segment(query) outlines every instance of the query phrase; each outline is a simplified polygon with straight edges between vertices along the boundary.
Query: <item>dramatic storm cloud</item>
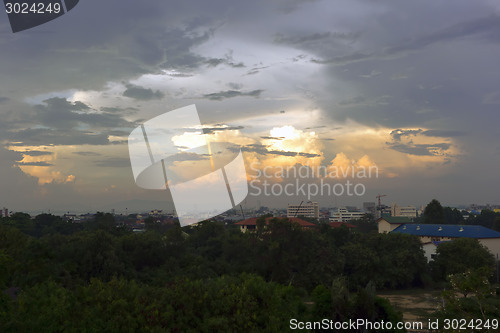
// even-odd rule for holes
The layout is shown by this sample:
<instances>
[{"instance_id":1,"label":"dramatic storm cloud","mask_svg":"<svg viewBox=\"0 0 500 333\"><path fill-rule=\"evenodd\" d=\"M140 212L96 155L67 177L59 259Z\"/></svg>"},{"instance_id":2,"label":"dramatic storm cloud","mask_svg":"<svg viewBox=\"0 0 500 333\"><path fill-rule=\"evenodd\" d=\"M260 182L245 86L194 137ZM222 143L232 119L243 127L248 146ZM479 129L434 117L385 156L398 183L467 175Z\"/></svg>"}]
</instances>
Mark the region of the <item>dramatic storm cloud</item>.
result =
<instances>
[{"instance_id":1,"label":"dramatic storm cloud","mask_svg":"<svg viewBox=\"0 0 500 333\"><path fill-rule=\"evenodd\" d=\"M99 2L85 1L57 20L13 35L5 13L0 14L0 104L1 180L18 190L0 195L0 204L22 211L28 199L33 209L85 210L128 200L163 200L168 194L141 190L135 185L129 163L127 139L131 131L145 121L173 109L196 103L202 127L186 128L176 144L179 148L193 144L191 133L204 133L211 142L229 142L243 151L247 167L257 162L264 166L322 165L330 167L339 161L374 164L380 168L380 178L370 180L364 198L337 198L344 204L358 205L364 201L374 201L378 192L401 204L425 204L435 197L447 204L498 203L500 144L498 132L500 97L500 77L496 70L500 56L500 5L494 0L439 2L434 1L292 0L237 2L228 0L167 2L158 0L145 1L115 0ZM208 158L185 151L171 160L188 163ZM267 204L284 205L287 199L271 198ZM316 198L322 205L332 206L333 198Z\"/></svg>"}]
</instances>

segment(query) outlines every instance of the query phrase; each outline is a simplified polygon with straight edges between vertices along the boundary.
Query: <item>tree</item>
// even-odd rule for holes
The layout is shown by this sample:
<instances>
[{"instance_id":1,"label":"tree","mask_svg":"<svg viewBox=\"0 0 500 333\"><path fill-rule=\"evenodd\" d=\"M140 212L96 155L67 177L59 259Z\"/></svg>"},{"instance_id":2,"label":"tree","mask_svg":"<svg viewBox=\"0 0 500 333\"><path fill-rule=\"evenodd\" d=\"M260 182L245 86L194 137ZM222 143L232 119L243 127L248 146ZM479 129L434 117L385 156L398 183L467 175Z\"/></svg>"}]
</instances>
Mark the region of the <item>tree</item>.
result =
<instances>
[{"instance_id":1,"label":"tree","mask_svg":"<svg viewBox=\"0 0 500 333\"><path fill-rule=\"evenodd\" d=\"M17 213L12 214L7 220L5 224L10 225L16 228L26 234L33 235L35 234L34 225L34 223L29 214L19 212L15 212Z\"/></svg>"},{"instance_id":2,"label":"tree","mask_svg":"<svg viewBox=\"0 0 500 333\"><path fill-rule=\"evenodd\" d=\"M445 280L448 275L455 274L464 273L468 270L486 267L489 269L493 269L495 262L494 256L490 253L488 249L482 245L480 243L477 239L469 238L461 238L451 241L442 243L438 245L435 258L431 263L431 268L435 279L441 280Z\"/></svg>"},{"instance_id":3,"label":"tree","mask_svg":"<svg viewBox=\"0 0 500 333\"><path fill-rule=\"evenodd\" d=\"M405 288L419 286L423 284L427 268L426 261L420 242L417 237L411 235L401 234L359 234L355 240L344 246L341 249L346 258L345 270L344 273L349 279L349 288L352 290L367 285L371 280L377 288Z\"/></svg>"},{"instance_id":4,"label":"tree","mask_svg":"<svg viewBox=\"0 0 500 333\"><path fill-rule=\"evenodd\" d=\"M472 220L472 224L481 225L488 228L493 228L495 223L495 219L500 216L500 214L496 213L491 210L485 209L487 210L482 210L480 214L475 216Z\"/></svg>"},{"instance_id":5,"label":"tree","mask_svg":"<svg viewBox=\"0 0 500 333\"><path fill-rule=\"evenodd\" d=\"M443 211L444 213L445 224L461 224L464 222L462 214L458 209L454 208L453 209L449 207L444 207Z\"/></svg>"},{"instance_id":6,"label":"tree","mask_svg":"<svg viewBox=\"0 0 500 333\"><path fill-rule=\"evenodd\" d=\"M372 214L364 214L362 218L350 221L349 223L354 225L357 227L356 230L357 231L365 233L374 233L378 232L378 228L376 223L375 222Z\"/></svg>"},{"instance_id":7,"label":"tree","mask_svg":"<svg viewBox=\"0 0 500 333\"><path fill-rule=\"evenodd\" d=\"M115 232L116 230L116 225L114 216L110 213L97 212L95 215L93 220L91 221L86 222L85 225L86 229L91 230L104 230L108 232Z\"/></svg>"},{"instance_id":8,"label":"tree","mask_svg":"<svg viewBox=\"0 0 500 333\"><path fill-rule=\"evenodd\" d=\"M437 317L443 319L447 318L449 319L453 318L470 320L481 319L484 323L489 319L497 319L500 315L500 300L496 294L493 286L489 283L488 279L491 275L491 270L484 267L483 268L468 270L463 273L453 274L448 277L450 288L443 291L442 295L443 299L443 307L435 313ZM489 332L486 326L482 330Z\"/></svg>"},{"instance_id":9,"label":"tree","mask_svg":"<svg viewBox=\"0 0 500 333\"><path fill-rule=\"evenodd\" d=\"M500 217L498 214L495 218L494 222L493 223L492 229L496 231L500 231Z\"/></svg>"},{"instance_id":10,"label":"tree","mask_svg":"<svg viewBox=\"0 0 500 333\"><path fill-rule=\"evenodd\" d=\"M443 224L445 223L445 219L444 212L443 208L439 201L435 199L433 199L426 207L424 211L424 218L423 223L430 224Z\"/></svg>"}]
</instances>

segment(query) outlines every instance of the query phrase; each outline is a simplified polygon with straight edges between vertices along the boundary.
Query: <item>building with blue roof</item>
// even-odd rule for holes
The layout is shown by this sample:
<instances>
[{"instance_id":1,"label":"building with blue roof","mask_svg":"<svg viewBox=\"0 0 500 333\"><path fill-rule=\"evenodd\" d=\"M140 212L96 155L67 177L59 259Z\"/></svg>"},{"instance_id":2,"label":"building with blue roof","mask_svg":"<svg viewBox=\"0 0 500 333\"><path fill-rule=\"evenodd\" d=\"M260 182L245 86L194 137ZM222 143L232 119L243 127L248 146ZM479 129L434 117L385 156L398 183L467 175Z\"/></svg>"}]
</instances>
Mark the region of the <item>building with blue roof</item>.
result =
<instances>
[{"instance_id":1,"label":"building with blue roof","mask_svg":"<svg viewBox=\"0 0 500 333\"><path fill-rule=\"evenodd\" d=\"M433 256L438 245L441 242L451 241L458 238L475 238L492 253L496 256L500 255L500 232L495 231L479 225L457 225L435 224L425 224L408 223L400 225L391 231L391 233L400 233L418 236L423 245L424 250L429 261Z\"/></svg>"}]
</instances>

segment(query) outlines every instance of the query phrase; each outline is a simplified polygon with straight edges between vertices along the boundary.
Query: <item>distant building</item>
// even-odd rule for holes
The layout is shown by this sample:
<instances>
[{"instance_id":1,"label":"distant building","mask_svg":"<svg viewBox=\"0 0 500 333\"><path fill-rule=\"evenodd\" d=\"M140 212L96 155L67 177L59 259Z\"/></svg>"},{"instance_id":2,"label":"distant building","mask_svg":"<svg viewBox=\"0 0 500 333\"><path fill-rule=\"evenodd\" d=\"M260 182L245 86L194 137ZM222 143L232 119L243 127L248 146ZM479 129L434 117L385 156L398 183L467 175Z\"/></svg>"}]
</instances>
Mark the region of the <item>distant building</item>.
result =
<instances>
[{"instance_id":1,"label":"distant building","mask_svg":"<svg viewBox=\"0 0 500 333\"><path fill-rule=\"evenodd\" d=\"M332 209L330 212L330 222L347 222L349 221L363 218L365 214L364 212L356 211L350 211L345 207L340 207L336 209Z\"/></svg>"},{"instance_id":2,"label":"distant building","mask_svg":"<svg viewBox=\"0 0 500 333\"><path fill-rule=\"evenodd\" d=\"M423 245L424 251L428 260L431 260L436 251L437 246L442 242L449 241L459 238L475 238L493 254L496 256L500 255L500 232L495 231L479 225L454 225L432 224L412 224L402 224L391 232L394 233L400 233L418 236Z\"/></svg>"},{"instance_id":3,"label":"distant building","mask_svg":"<svg viewBox=\"0 0 500 333\"><path fill-rule=\"evenodd\" d=\"M381 233L388 233L394 230L400 226L404 224L406 224L411 223L411 222L410 218L406 217L383 217L378 219L377 218L376 222L378 225L378 232Z\"/></svg>"},{"instance_id":4,"label":"distant building","mask_svg":"<svg viewBox=\"0 0 500 333\"><path fill-rule=\"evenodd\" d=\"M417 217L417 211L415 206L398 206L397 204L393 203L392 202L391 209L391 216L396 217L406 217L413 218Z\"/></svg>"},{"instance_id":5,"label":"distant building","mask_svg":"<svg viewBox=\"0 0 500 333\"><path fill-rule=\"evenodd\" d=\"M375 217L377 218L391 216L391 207L382 204L380 207L376 207L376 212Z\"/></svg>"},{"instance_id":6,"label":"distant building","mask_svg":"<svg viewBox=\"0 0 500 333\"><path fill-rule=\"evenodd\" d=\"M375 216L376 210L376 206L375 202L364 202L363 205L363 210L367 213L371 214Z\"/></svg>"},{"instance_id":7,"label":"distant building","mask_svg":"<svg viewBox=\"0 0 500 333\"><path fill-rule=\"evenodd\" d=\"M291 205L289 204L287 208L287 217L290 218L297 217L301 216L310 218L314 218L318 219L319 217L319 206L317 202L313 202L309 201L306 203L301 204L303 205Z\"/></svg>"},{"instance_id":8,"label":"distant building","mask_svg":"<svg viewBox=\"0 0 500 333\"><path fill-rule=\"evenodd\" d=\"M252 232L256 231L257 227L257 222L258 218L254 217L235 223L234 225L239 226L241 232ZM312 228L316 226L315 224L305 221L299 218L292 217L290 218L286 218L290 223L296 223L299 225L303 228ZM265 224L268 225L272 219L276 218L274 217L268 217L266 218L265 219ZM280 217L277 218L280 219L285 219L281 217Z\"/></svg>"}]
</instances>

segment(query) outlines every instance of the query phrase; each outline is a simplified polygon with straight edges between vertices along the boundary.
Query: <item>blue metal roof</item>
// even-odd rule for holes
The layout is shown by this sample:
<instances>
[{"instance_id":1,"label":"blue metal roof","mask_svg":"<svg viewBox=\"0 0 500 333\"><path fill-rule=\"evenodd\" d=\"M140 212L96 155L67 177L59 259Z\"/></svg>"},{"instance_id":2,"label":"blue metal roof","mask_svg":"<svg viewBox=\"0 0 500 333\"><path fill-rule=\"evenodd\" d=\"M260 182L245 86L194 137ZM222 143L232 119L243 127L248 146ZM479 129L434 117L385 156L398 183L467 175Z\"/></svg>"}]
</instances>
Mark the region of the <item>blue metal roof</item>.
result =
<instances>
[{"instance_id":1,"label":"blue metal roof","mask_svg":"<svg viewBox=\"0 0 500 333\"><path fill-rule=\"evenodd\" d=\"M495 231L482 226L474 225L456 225L434 224L404 224L391 231L394 233L401 233L419 236L439 237L462 238L460 237L475 238L500 238L500 232Z\"/></svg>"}]
</instances>

